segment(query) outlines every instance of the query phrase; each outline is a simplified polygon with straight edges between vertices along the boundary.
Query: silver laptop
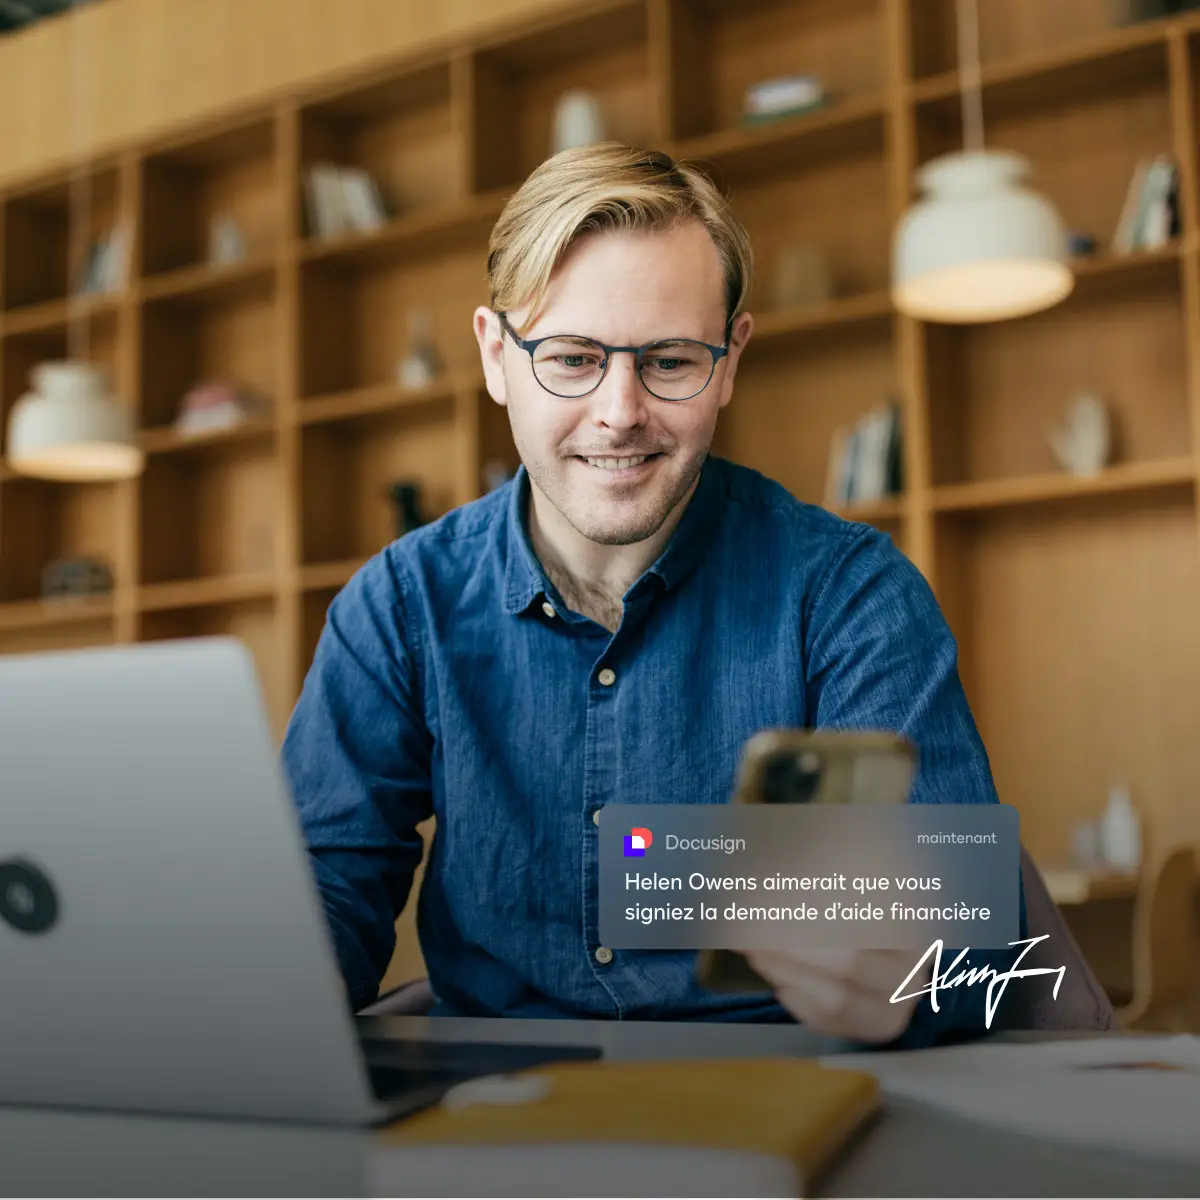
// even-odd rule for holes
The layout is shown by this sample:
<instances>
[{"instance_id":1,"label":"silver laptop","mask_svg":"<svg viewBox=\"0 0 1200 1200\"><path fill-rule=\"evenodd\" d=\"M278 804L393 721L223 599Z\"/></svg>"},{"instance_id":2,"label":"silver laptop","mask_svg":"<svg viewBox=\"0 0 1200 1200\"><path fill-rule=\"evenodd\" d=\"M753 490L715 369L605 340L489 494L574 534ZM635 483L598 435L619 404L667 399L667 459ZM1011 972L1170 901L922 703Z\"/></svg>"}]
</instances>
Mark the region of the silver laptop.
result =
<instances>
[{"instance_id":1,"label":"silver laptop","mask_svg":"<svg viewBox=\"0 0 1200 1200\"><path fill-rule=\"evenodd\" d=\"M596 1057L586 1048L456 1046L444 1042L384 1041L369 1055L348 1006L328 929L266 715L253 657L239 641L225 638L200 639L0 658L0 1104L245 1117L363 1126L433 1103L458 1080L559 1057Z\"/></svg>"}]
</instances>

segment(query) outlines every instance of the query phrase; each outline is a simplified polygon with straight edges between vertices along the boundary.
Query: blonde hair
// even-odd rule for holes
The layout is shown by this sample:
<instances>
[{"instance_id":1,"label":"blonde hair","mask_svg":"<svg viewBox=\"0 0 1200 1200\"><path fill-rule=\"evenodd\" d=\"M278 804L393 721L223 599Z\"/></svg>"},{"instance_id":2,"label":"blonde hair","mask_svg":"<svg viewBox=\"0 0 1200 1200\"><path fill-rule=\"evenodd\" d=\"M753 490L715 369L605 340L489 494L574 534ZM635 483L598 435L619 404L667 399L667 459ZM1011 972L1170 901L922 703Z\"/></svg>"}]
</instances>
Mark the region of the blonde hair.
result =
<instances>
[{"instance_id":1,"label":"blonde hair","mask_svg":"<svg viewBox=\"0 0 1200 1200\"><path fill-rule=\"evenodd\" d=\"M734 216L724 196L698 167L674 162L668 155L610 141L559 152L539 165L506 204L490 235L487 276L493 310L504 312L528 307L531 321L539 313L552 273L568 250L580 237L602 230L666 229L691 218L702 222L714 243L723 269L727 320L731 321L742 309L750 289L753 264L750 240L741 222Z\"/></svg>"}]
</instances>

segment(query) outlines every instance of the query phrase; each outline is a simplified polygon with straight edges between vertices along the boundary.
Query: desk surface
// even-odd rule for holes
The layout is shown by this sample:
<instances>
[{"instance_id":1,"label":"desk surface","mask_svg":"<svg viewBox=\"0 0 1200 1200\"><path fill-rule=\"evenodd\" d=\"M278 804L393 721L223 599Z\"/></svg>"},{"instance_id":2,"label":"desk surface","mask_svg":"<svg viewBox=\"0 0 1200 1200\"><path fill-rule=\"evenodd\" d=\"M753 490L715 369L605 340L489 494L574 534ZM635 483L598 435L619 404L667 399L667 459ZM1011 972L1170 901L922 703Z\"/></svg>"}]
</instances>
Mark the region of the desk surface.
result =
<instances>
[{"instance_id":1,"label":"desk surface","mask_svg":"<svg viewBox=\"0 0 1200 1200\"><path fill-rule=\"evenodd\" d=\"M889 1099L885 1113L819 1184L818 1195L835 1196L1195 1196L1200 1178L1200 1148L1195 1163L1144 1160L1127 1154L1089 1150L977 1125L908 1099ZM792 1054L811 1057L859 1048L792 1025L765 1026L667 1022L598 1022L397 1017L361 1019L366 1036L427 1037L442 1040L597 1044L609 1059L628 1059ZM1053 1040L1055 1035L1008 1034L996 1040Z\"/></svg>"},{"instance_id":2,"label":"desk surface","mask_svg":"<svg viewBox=\"0 0 1200 1200\"><path fill-rule=\"evenodd\" d=\"M255 1124L23 1110L0 1108L0 1194L38 1195L358 1195L370 1139L367 1133L272 1127ZM1195 1196L1200 1173L1200 1150L1195 1163L1144 1160L1126 1154L1077 1148L973 1124L912 1101L890 1098L886 1110L817 1186L819 1196ZM844 1045L795 1027L674 1023L483 1020L448 1018L372 1018L360 1022L367 1036L503 1042L516 1040L597 1045L612 1059L829 1053ZM1012 1035L1023 1040L1040 1035Z\"/></svg>"}]
</instances>

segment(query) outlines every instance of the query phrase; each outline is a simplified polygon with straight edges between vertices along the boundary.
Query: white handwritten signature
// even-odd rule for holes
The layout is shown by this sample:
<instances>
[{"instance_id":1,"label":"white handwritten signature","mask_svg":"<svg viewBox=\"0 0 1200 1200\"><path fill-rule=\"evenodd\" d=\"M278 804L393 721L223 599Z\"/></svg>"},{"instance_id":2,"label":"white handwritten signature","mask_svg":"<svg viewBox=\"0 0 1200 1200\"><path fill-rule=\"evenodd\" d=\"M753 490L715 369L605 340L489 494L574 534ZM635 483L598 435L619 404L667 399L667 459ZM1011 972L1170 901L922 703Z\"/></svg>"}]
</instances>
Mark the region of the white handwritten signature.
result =
<instances>
[{"instance_id":1,"label":"white handwritten signature","mask_svg":"<svg viewBox=\"0 0 1200 1200\"><path fill-rule=\"evenodd\" d=\"M937 994L940 988L948 990L961 985L972 986L990 978L987 989L985 1018L986 1028L990 1029L994 1013L1010 980L1049 974L1057 974L1052 996L1056 999L1066 970L1066 966L1056 967L1016 969L1035 944L1046 939L1049 935L1009 943L1009 946L1024 946L1009 972L998 973L990 966L965 969L951 979L951 975L970 949L962 949L945 971L941 970L943 943L940 939L933 943L898 987L891 997L891 1004L929 994L933 1012L939 1012ZM932 975L929 983L913 992L902 995L902 991L923 968L933 955Z\"/></svg>"}]
</instances>

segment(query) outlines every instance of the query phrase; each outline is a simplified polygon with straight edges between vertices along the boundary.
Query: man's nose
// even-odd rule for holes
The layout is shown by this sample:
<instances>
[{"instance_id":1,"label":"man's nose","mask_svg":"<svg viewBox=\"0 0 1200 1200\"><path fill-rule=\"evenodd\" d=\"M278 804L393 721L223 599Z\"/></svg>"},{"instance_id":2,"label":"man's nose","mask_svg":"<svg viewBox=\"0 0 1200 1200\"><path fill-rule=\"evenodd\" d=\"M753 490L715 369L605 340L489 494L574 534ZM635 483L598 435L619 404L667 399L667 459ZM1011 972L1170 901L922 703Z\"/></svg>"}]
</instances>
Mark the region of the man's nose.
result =
<instances>
[{"instance_id":1,"label":"man's nose","mask_svg":"<svg viewBox=\"0 0 1200 1200\"><path fill-rule=\"evenodd\" d=\"M635 355L622 352L612 355L604 380L594 394L592 411L595 424L617 429L626 429L645 424L648 415L646 404L648 397L638 373Z\"/></svg>"}]
</instances>

